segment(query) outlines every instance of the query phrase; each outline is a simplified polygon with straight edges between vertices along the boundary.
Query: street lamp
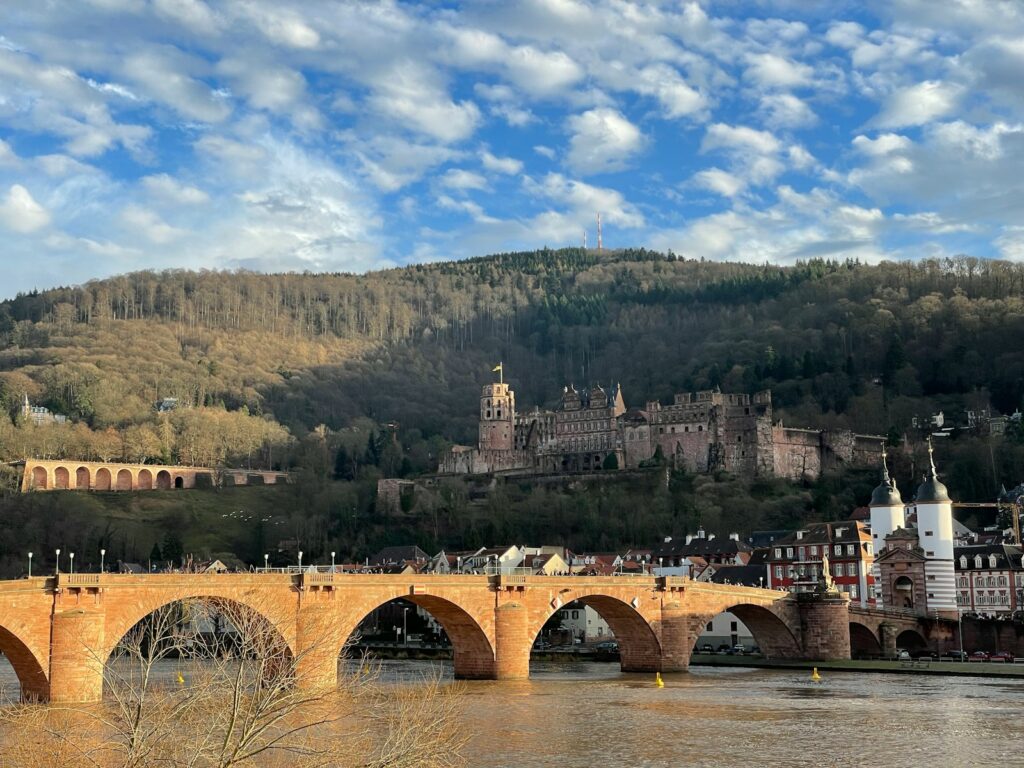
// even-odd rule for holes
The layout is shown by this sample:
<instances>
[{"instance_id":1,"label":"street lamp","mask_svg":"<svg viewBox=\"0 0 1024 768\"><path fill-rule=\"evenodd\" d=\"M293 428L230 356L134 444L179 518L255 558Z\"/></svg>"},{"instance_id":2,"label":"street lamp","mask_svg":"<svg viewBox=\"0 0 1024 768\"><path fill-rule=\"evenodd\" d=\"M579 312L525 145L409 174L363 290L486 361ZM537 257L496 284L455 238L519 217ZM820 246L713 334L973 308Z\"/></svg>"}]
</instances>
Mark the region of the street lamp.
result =
<instances>
[{"instance_id":1,"label":"street lamp","mask_svg":"<svg viewBox=\"0 0 1024 768\"><path fill-rule=\"evenodd\" d=\"M32 563L33 553L28 551L28 577L31 578L32 574Z\"/></svg>"},{"instance_id":2,"label":"street lamp","mask_svg":"<svg viewBox=\"0 0 1024 768\"><path fill-rule=\"evenodd\" d=\"M269 554L264 554L264 571L267 572L269 571Z\"/></svg>"},{"instance_id":3,"label":"street lamp","mask_svg":"<svg viewBox=\"0 0 1024 768\"><path fill-rule=\"evenodd\" d=\"M407 623L407 615L409 608L404 606L403 613L403 645L407 647L408 646Z\"/></svg>"},{"instance_id":4,"label":"street lamp","mask_svg":"<svg viewBox=\"0 0 1024 768\"><path fill-rule=\"evenodd\" d=\"M105 572L105 557L106 551L105 547L100 549L101 559L101 567L100 571L101 573Z\"/></svg>"},{"instance_id":5,"label":"street lamp","mask_svg":"<svg viewBox=\"0 0 1024 768\"><path fill-rule=\"evenodd\" d=\"M59 567L61 550L58 547L55 551L56 555L56 573L59 574Z\"/></svg>"},{"instance_id":6,"label":"street lamp","mask_svg":"<svg viewBox=\"0 0 1024 768\"><path fill-rule=\"evenodd\" d=\"M74 556L75 556L74 552L70 552L69 554L70 558L70 574L72 574L73 576L74 570Z\"/></svg>"},{"instance_id":7,"label":"street lamp","mask_svg":"<svg viewBox=\"0 0 1024 768\"><path fill-rule=\"evenodd\" d=\"M336 555L335 551L333 551L329 554L331 554L331 572L333 573L335 570L335 555Z\"/></svg>"},{"instance_id":8,"label":"street lamp","mask_svg":"<svg viewBox=\"0 0 1024 768\"><path fill-rule=\"evenodd\" d=\"M302 566L302 561L303 553L302 551L298 551L298 567L301 572Z\"/></svg>"}]
</instances>

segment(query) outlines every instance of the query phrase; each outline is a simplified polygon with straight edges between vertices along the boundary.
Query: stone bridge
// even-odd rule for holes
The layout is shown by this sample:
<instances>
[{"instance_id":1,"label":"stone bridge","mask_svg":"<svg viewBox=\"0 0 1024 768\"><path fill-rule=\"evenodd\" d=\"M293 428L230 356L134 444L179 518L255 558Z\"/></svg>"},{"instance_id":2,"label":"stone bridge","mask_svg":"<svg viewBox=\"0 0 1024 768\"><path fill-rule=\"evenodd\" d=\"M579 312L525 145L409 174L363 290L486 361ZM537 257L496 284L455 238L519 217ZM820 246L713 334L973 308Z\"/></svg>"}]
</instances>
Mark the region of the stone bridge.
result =
<instances>
[{"instance_id":1,"label":"stone bridge","mask_svg":"<svg viewBox=\"0 0 1024 768\"><path fill-rule=\"evenodd\" d=\"M21 492L71 490L114 491L138 491L192 489L204 483L208 487L218 484L229 485L268 485L288 482L290 476L286 472L171 465L130 464L112 462L96 462L68 460L25 459L21 483Z\"/></svg>"},{"instance_id":2,"label":"stone bridge","mask_svg":"<svg viewBox=\"0 0 1024 768\"><path fill-rule=\"evenodd\" d=\"M798 595L756 588L700 583L677 577L629 576L605 577L556 577L524 575L394 575L342 574L308 571L300 573L214 574L68 574L0 582L0 647L16 671L25 698L48 699L55 702L92 701L102 698L104 665L115 647L133 626L157 609L180 600L206 598L237 603L259 614L274 628L296 660L296 684L313 687L337 684L338 656L366 615L382 605L400 597L428 610L443 627L452 643L455 675L460 678L509 679L528 677L531 648L542 627L556 611L574 601L591 606L605 618L618 640L623 671L686 671L697 637L714 616L728 609L746 624L766 657L822 660L850 658L850 611L845 596Z\"/></svg>"},{"instance_id":3,"label":"stone bridge","mask_svg":"<svg viewBox=\"0 0 1024 768\"><path fill-rule=\"evenodd\" d=\"M851 652L854 657L882 656L893 657L898 647L912 652L927 650L941 653L957 648L959 643L957 621L951 619L926 617L909 611L880 610L851 606L849 610Z\"/></svg>"}]
</instances>

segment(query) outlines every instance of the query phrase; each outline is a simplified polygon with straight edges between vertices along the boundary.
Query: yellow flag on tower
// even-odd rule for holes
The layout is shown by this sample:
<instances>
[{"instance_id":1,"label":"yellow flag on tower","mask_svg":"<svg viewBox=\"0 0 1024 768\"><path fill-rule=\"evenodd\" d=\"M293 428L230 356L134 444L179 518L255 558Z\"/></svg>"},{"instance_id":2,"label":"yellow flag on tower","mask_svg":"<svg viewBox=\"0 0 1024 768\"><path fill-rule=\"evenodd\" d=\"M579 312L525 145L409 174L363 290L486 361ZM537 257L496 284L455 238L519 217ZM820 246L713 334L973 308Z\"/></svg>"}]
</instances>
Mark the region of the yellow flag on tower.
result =
<instances>
[{"instance_id":1,"label":"yellow flag on tower","mask_svg":"<svg viewBox=\"0 0 1024 768\"><path fill-rule=\"evenodd\" d=\"M492 372L497 372L502 371L503 367L502 363L500 363L492 369Z\"/></svg>"}]
</instances>

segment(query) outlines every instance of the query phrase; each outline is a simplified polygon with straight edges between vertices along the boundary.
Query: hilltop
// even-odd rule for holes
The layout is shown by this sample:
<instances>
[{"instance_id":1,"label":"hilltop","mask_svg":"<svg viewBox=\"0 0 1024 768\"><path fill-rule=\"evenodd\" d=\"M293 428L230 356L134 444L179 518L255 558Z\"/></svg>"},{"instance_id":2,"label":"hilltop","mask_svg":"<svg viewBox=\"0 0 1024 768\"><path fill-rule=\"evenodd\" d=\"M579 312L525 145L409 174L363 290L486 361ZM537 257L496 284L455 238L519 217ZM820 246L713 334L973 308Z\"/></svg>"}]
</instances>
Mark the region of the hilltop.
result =
<instances>
[{"instance_id":1,"label":"hilltop","mask_svg":"<svg viewBox=\"0 0 1024 768\"><path fill-rule=\"evenodd\" d=\"M964 258L870 265L847 261L814 260L788 267L703 261L640 250L602 252L571 249L497 255L465 261L418 265L361 275L261 274L242 272L143 272L20 296L0 304L0 409L13 417L23 394L76 423L68 432L33 431L0 417L0 459L9 460L31 451L103 450L141 460L220 461L302 467L307 477L362 481L352 507L370 510L374 477L430 472L446 444L475 441L478 390L500 359L521 409L554 404L566 384L620 383L628 406L669 399L674 393L719 387L728 392L772 391L776 416L788 424L889 434L895 443L911 430L912 420L941 410L954 422L968 410L1012 413L1023 405L1024 376L1024 264ZM949 486L963 499L990 499L1000 483L1015 484L1024 476L1024 450L1018 429L1001 438L981 438L964 431L938 447ZM794 488L793 521L823 505L829 478L819 487ZM176 397L183 408L164 419L154 412L155 401ZM902 458L896 468L902 484L912 483L910 458ZM762 506L751 510L750 527L763 523L769 514ZM328 542L331 527L324 522L317 536ZM338 514L326 500L323 515ZM645 537L658 526L643 524Z\"/></svg>"}]
</instances>

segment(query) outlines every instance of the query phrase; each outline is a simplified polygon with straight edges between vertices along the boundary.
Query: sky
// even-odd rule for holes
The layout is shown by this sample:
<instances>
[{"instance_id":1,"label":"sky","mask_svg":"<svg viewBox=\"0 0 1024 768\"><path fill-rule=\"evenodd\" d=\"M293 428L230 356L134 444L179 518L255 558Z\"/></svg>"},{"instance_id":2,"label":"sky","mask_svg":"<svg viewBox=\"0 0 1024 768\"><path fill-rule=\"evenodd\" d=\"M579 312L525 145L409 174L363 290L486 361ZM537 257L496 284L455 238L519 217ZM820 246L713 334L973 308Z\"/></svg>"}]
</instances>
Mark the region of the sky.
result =
<instances>
[{"instance_id":1,"label":"sky","mask_svg":"<svg viewBox=\"0 0 1024 768\"><path fill-rule=\"evenodd\" d=\"M601 212L605 247L647 247L695 258L786 264L809 258L915 259L958 255L1024 260L1024 3L1013 0L648 0L487 0L415 3L296 0L0 0L0 297L136 270L181 268L352 272L534 248L596 245L596 214Z\"/></svg>"}]
</instances>

